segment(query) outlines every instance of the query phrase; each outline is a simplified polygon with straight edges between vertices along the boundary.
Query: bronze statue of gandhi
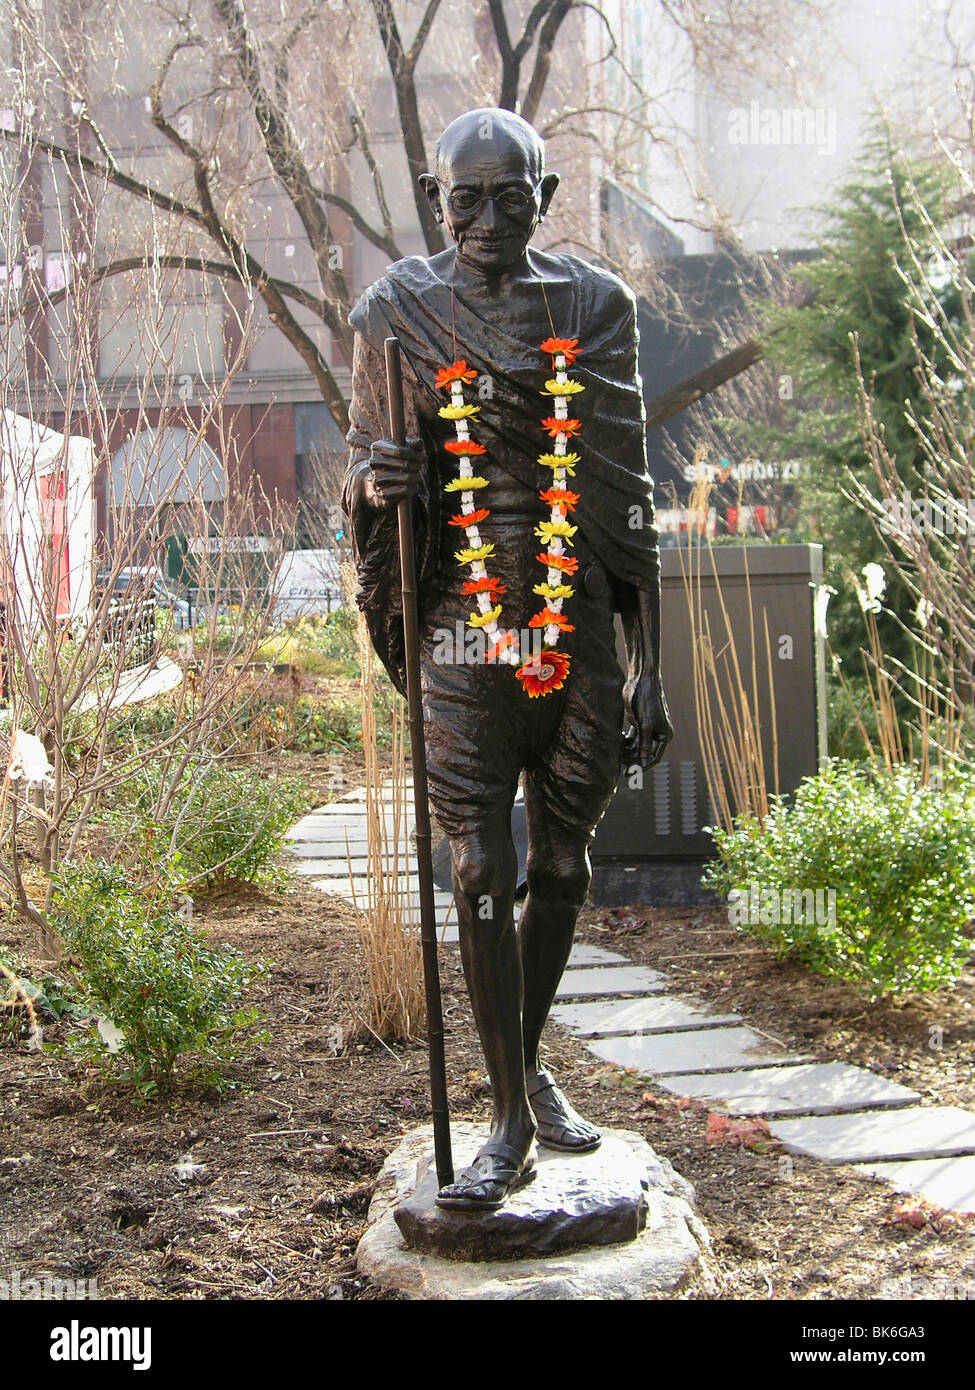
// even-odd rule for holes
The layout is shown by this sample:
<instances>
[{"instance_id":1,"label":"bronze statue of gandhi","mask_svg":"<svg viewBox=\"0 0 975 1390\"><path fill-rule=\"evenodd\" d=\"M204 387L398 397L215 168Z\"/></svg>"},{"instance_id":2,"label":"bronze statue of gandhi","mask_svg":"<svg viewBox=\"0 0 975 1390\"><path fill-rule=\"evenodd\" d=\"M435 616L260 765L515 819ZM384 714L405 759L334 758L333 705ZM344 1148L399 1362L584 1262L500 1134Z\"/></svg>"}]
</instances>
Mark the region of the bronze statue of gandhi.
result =
<instances>
[{"instance_id":1,"label":"bronze statue of gandhi","mask_svg":"<svg viewBox=\"0 0 975 1390\"><path fill-rule=\"evenodd\" d=\"M445 223L455 245L431 258L405 257L364 293L350 316L355 334L349 468L344 490L363 607L375 648L399 690L405 691L396 516L399 500L412 496L418 563L423 707L431 809L449 841L464 971L492 1088L494 1120L488 1142L437 1202L446 1207L492 1210L532 1175L534 1141L567 1152L587 1153L601 1142L597 1130L577 1114L539 1059L540 1037L572 946L575 923L590 886L589 844L627 761L648 767L660 759L673 733L659 675L659 560L647 463L634 295L616 275L573 256L528 249L560 181L545 170L543 141L528 123L509 111L487 108L469 112L450 123L436 144L436 172L421 177L436 217ZM402 346L408 443L390 442L382 343L393 334ZM521 779L528 827L527 894L517 931L512 917L518 877L510 814ZM628 662L625 680L616 660L614 616L620 613Z\"/></svg>"}]
</instances>

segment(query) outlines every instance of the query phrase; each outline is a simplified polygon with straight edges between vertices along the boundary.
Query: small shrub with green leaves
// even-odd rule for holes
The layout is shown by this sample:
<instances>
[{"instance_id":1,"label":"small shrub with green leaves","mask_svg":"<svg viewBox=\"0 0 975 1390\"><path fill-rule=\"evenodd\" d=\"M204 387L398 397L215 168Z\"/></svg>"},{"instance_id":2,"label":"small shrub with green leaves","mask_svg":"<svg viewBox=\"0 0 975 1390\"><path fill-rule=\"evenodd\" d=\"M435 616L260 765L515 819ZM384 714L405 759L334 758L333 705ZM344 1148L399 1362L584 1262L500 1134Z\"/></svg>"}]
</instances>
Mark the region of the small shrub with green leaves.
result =
<instances>
[{"instance_id":1,"label":"small shrub with green leaves","mask_svg":"<svg viewBox=\"0 0 975 1390\"><path fill-rule=\"evenodd\" d=\"M176 855L180 874L187 883L214 885L229 881L256 882L273 880L277 876L276 859L287 831L306 809L306 796L299 778L270 779L256 766L234 766L224 760L193 759L183 771L166 819L159 824L150 819L167 769L151 764L137 795L137 809L145 813L144 838L152 841L153 860L164 850Z\"/></svg>"},{"instance_id":2,"label":"small shrub with green leaves","mask_svg":"<svg viewBox=\"0 0 975 1390\"><path fill-rule=\"evenodd\" d=\"M851 982L874 998L910 991L929 991L954 984L973 944L964 933L975 915L975 774L958 772L943 788L923 784L914 768L904 765L892 773L838 761L801 783L790 804L778 799L762 826L753 820L740 821L732 832L711 829L719 852L704 881L722 895L751 890L834 890L836 911L823 923L808 919L815 914L790 914L792 921L742 921L740 929L797 958L819 973Z\"/></svg>"},{"instance_id":3,"label":"small shrub with green leaves","mask_svg":"<svg viewBox=\"0 0 975 1390\"><path fill-rule=\"evenodd\" d=\"M127 1076L147 1095L172 1073L179 1058L189 1058L193 1071L218 1084L222 1069L239 1051L238 1033L256 1022L257 1011L240 1007L240 999L262 969L229 948L215 949L201 939L185 916L177 879L162 880L153 885L133 879L122 867L101 860L91 863L65 863L56 874L50 920L77 966L84 999L92 1013L109 1018L121 1036L120 1049L132 1064ZM111 1055L95 1030L86 1036L82 1049L104 1061Z\"/></svg>"}]
</instances>

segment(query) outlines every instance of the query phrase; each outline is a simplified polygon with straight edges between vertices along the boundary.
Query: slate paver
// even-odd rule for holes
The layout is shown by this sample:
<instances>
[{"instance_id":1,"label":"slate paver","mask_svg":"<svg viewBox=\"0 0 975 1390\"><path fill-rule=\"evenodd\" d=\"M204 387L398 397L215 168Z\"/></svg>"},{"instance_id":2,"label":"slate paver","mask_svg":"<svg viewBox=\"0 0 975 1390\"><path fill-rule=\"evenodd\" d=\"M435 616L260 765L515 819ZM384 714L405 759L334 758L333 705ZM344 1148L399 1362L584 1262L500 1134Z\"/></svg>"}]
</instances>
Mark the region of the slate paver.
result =
<instances>
[{"instance_id":1,"label":"slate paver","mask_svg":"<svg viewBox=\"0 0 975 1390\"><path fill-rule=\"evenodd\" d=\"M933 1158L958 1154L975 1154L975 1115L958 1107L922 1107L899 1111L880 1111L773 1121L769 1128L788 1150L815 1157L828 1164L855 1163Z\"/></svg>"},{"instance_id":2,"label":"slate paver","mask_svg":"<svg viewBox=\"0 0 975 1390\"><path fill-rule=\"evenodd\" d=\"M353 890L356 898L363 906L367 903L370 886L369 880L362 878L356 878L350 881L347 877L343 879L321 878L315 880L313 886L321 888L323 892L352 899ZM419 890L415 879L410 880L402 879L399 885L401 891L407 896L412 907L419 912ZM454 901L449 893L434 892L434 903L436 907L445 909Z\"/></svg>"},{"instance_id":3,"label":"slate paver","mask_svg":"<svg viewBox=\"0 0 975 1390\"><path fill-rule=\"evenodd\" d=\"M634 994L638 995L662 991L665 983L664 977L655 971L641 967L631 966L604 966L582 969L566 969L556 995L557 999L580 997L611 997L623 994Z\"/></svg>"},{"instance_id":4,"label":"slate paver","mask_svg":"<svg viewBox=\"0 0 975 1390\"><path fill-rule=\"evenodd\" d=\"M964 1213L975 1213L975 1156L959 1156L857 1166L859 1172L887 1181L896 1191L916 1193L941 1208Z\"/></svg>"},{"instance_id":5,"label":"slate paver","mask_svg":"<svg viewBox=\"0 0 975 1390\"><path fill-rule=\"evenodd\" d=\"M319 841L305 842L290 842L289 853L300 858L314 858L326 863L347 863L346 846L344 839L324 843ZM352 841L351 837L347 848L353 860L365 857L366 841ZM361 844L362 848L357 855L356 844Z\"/></svg>"},{"instance_id":6,"label":"slate paver","mask_svg":"<svg viewBox=\"0 0 975 1390\"><path fill-rule=\"evenodd\" d=\"M676 1095L686 1095L714 1101L730 1112L743 1115L810 1115L875 1108L901 1107L921 1100L916 1092L863 1069L839 1061L794 1067L762 1068L710 1075L672 1075L661 1083L664 1089Z\"/></svg>"},{"instance_id":7,"label":"slate paver","mask_svg":"<svg viewBox=\"0 0 975 1390\"><path fill-rule=\"evenodd\" d=\"M588 1037L640 1033L654 1033L730 1025L741 1022L740 1016L732 1014L709 1015L706 1009L694 1003L670 997L632 999L555 1005L551 1012L554 1019L581 1036Z\"/></svg>"},{"instance_id":8,"label":"slate paver","mask_svg":"<svg viewBox=\"0 0 975 1390\"><path fill-rule=\"evenodd\" d=\"M688 1072L729 1071L741 1066L751 1067L800 1062L806 1059L792 1055L747 1027L743 1026L591 1040L585 1044L587 1049L604 1060L625 1067L635 1067L643 1073L659 1077Z\"/></svg>"},{"instance_id":9,"label":"slate paver","mask_svg":"<svg viewBox=\"0 0 975 1390\"><path fill-rule=\"evenodd\" d=\"M305 865L313 864L317 866L315 872L323 879L331 880L335 883L347 882L351 879L365 883L368 879L370 866L367 858L353 858L349 861L303 859L300 866L296 866L299 872L312 872ZM401 865L400 877L405 878L408 871Z\"/></svg>"},{"instance_id":10,"label":"slate paver","mask_svg":"<svg viewBox=\"0 0 975 1390\"><path fill-rule=\"evenodd\" d=\"M624 965L629 963L625 956L602 948L582 943L575 943L572 948L568 962L568 967L598 966L614 964Z\"/></svg>"},{"instance_id":11,"label":"slate paver","mask_svg":"<svg viewBox=\"0 0 975 1390\"><path fill-rule=\"evenodd\" d=\"M328 871L334 861L315 858L300 858L296 857L287 865L292 872L319 878L330 878L337 881L336 876ZM347 883L349 876L347 869L343 878ZM363 876L363 882L367 881Z\"/></svg>"},{"instance_id":12,"label":"slate paver","mask_svg":"<svg viewBox=\"0 0 975 1390\"><path fill-rule=\"evenodd\" d=\"M322 846L336 852L332 847L344 845L346 839L365 844L367 840L366 828L363 823L355 823L351 825L336 818L330 822L313 826L296 826L286 838L290 845L303 844L313 844Z\"/></svg>"}]
</instances>

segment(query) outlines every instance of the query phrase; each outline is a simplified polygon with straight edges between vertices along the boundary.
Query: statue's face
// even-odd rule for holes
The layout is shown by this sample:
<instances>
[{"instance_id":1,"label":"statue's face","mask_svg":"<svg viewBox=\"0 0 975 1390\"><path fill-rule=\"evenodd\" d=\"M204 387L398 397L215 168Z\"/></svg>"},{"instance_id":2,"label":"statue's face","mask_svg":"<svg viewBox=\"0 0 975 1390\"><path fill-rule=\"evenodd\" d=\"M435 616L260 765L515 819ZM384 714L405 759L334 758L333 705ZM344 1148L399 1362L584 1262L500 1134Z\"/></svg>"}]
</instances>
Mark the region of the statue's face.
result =
<instances>
[{"instance_id":1,"label":"statue's face","mask_svg":"<svg viewBox=\"0 0 975 1390\"><path fill-rule=\"evenodd\" d=\"M504 133L491 140L482 139L475 127L469 135L458 140L445 158L438 179L431 175L423 175L424 186L438 219L444 222L458 249L458 259L485 272L503 272L520 260L558 185L558 174L540 175L537 149Z\"/></svg>"}]
</instances>

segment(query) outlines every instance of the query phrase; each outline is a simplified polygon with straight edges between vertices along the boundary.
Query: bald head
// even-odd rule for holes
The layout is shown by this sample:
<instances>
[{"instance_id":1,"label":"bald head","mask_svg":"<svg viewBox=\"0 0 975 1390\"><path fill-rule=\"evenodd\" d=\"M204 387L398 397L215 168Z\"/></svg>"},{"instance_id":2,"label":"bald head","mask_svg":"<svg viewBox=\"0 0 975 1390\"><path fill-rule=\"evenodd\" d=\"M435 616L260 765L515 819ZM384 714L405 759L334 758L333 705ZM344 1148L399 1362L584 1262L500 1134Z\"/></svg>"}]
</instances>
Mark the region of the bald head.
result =
<instances>
[{"instance_id":1,"label":"bald head","mask_svg":"<svg viewBox=\"0 0 975 1390\"><path fill-rule=\"evenodd\" d=\"M507 161L512 154L520 154L526 170L536 182L544 173L544 142L534 127L514 112L499 108L479 108L463 114L450 123L435 143L436 175L446 182L449 178L455 162L472 159L478 162L493 155Z\"/></svg>"}]
</instances>

